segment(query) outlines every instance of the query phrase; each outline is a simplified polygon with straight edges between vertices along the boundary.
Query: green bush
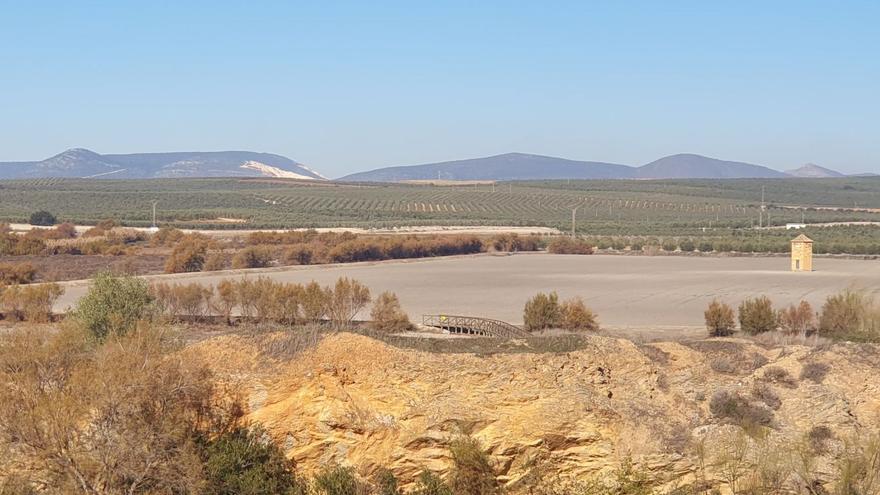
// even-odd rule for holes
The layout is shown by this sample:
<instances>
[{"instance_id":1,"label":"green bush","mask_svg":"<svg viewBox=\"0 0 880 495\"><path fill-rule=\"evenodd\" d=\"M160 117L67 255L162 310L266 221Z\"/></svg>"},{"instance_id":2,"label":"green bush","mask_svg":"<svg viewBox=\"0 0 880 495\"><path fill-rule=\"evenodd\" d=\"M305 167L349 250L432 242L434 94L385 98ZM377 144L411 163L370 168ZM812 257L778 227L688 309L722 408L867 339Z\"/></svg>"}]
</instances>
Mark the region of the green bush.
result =
<instances>
[{"instance_id":1,"label":"green bush","mask_svg":"<svg viewBox=\"0 0 880 495\"><path fill-rule=\"evenodd\" d=\"M314 491L316 495L358 495L367 490L357 478L352 468L337 466L327 466L314 478L313 483Z\"/></svg>"},{"instance_id":2,"label":"green bush","mask_svg":"<svg viewBox=\"0 0 880 495\"><path fill-rule=\"evenodd\" d=\"M549 294L539 293L525 303L523 315L524 324L527 330L532 331L541 330L558 326L560 322L561 312L557 294L554 291Z\"/></svg>"},{"instance_id":3,"label":"green bush","mask_svg":"<svg viewBox=\"0 0 880 495\"><path fill-rule=\"evenodd\" d=\"M413 490L409 495L454 495L454 493L450 487L440 478L429 471L424 470L420 475Z\"/></svg>"},{"instance_id":4,"label":"green bush","mask_svg":"<svg viewBox=\"0 0 880 495\"><path fill-rule=\"evenodd\" d=\"M775 330L778 326L778 322L777 315L773 308L770 299L764 296L748 299L741 303L738 310L740 327L743 332L753 335Z\"/></svg>"},{"instance_id":5,"label":"green bush","mask_svg":"<svg viewBox=\"0 0 880 495\"><path fill-rule=\"evenodd\" d=\"M479 443L471 437L463 437L453 441L450 446L450 452L452 457L453 465L450 474L450 487L455 494L482 495L497 494L501 490L488 455L481 449Z\"/></svg>"},{"instance_id":6,"label":"green bush","mask_svg":"<svg viewBox=\"0 0 880 495\"><path fill-rule=\"evenodd\" d=\"M40 210L35 212L30 215L29 222L31 225L44 226L51 226L56 224L57 220L55 216L49 212L44 210Z\"/></svg>"},{"instance_id":7,"label":"green bush","mask_svg":"<svg viewBox=\"0 0 880 495\"><path fill-rule=\"evenodd\" d=\"M73 314L74 318L90 332L97 340L102 340L111 334L122 335L133 329L139 321L151 318L153 311L153 299L147 281L130 276L115 276L108 272L102 272L95 277L86 295L81 298Z\"/></svg>"},{"instance_id":8,"label":"green bush","mask_svg":"<svg viewBox=\"0 0 880 495\"><path fill-rule=\"evenodd\" d=\"M403 490L399 487L399 483L395 475L389 469L381 469L375 477L375 491L376 495L404 495Z\"/></svg>"},{"instance_id":9,"label":"green bush","mask_svg":"<svg viewBox=\"0 0 880 495\"><path fill-rule=\"evenodd\" d=\"M252 495L299 494L304 492L294 474L294 463L286 458L278 446L269 440L264 430L260 428L249 429L239 427L223 434L210 441L203 447L202 452L206 482L206 493L221 495Z\"/></svg>"}]
</instances>

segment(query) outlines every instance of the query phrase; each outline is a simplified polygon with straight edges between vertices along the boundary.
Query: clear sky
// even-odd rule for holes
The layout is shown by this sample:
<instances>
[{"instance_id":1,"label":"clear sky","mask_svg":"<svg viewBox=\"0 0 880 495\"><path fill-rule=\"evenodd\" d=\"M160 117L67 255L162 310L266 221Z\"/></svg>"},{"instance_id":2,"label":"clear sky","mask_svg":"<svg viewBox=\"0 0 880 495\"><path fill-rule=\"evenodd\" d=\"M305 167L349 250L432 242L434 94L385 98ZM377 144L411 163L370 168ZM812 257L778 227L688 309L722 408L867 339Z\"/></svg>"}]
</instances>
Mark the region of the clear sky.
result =
<instances>
[{"instance_id":1,"label":"clear sky","mask_svg":"<svg viewBox=\"0 0 880 495\"><path fill-rule=\"evenodd\" d=\"M880 171L880 1L696 1L450 2L96 1L0 0L0 161L41 159L71 147L85 147L101 153L241 149L281 153L331 176L378 167L473 157L515 151L639 165L669 153L691 152L785 169L811 162L849 172Z\"/></svg>"}]
</instances>

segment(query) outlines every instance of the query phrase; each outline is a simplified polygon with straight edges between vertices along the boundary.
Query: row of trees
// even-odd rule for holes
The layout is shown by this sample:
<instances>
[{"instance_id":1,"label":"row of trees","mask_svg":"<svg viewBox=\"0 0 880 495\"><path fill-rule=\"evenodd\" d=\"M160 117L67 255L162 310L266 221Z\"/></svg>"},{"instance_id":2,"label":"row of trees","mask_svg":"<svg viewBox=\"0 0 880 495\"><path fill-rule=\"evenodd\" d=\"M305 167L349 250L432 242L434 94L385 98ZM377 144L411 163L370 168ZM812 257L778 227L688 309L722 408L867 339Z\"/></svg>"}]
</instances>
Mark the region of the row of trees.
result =
<instances>
[{"instance_id":1,"label":"row of trees","mask_svg":"<svg viewBox=\"0 0 880 495\"><path fill-rule=\"evenodd\" d=\"M819 312L815 312L806 300L778 310L774 308L771 300L766 295L743 300L736 311L727 304L716 300L712 301L704 314L707 330L711 336L731 336L736 330L736 320L738 320L740 330L747 334L754 335L775 331L781 331L789 335L807 336L815 333L828 338L851 340L880 340L880 307L871 295L863 292L848 289L840 293L828 297Z\"/></svg>"}]
</instances>

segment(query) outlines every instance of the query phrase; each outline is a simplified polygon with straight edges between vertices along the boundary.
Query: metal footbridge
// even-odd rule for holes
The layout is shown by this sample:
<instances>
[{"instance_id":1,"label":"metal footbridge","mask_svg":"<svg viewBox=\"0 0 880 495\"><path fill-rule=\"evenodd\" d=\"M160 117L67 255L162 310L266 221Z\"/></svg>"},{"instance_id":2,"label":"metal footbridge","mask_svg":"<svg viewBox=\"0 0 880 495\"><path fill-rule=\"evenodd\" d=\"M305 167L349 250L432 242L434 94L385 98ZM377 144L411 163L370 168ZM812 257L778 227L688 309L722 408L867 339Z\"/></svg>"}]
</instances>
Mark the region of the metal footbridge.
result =
<instances>
[{"instance_id":1,"label":"metal footbridge","mask_svg":"<svg viewBox=\"0 0 880 495\"><path fill-rule=\"evenodd\" d=\"M449 333L457 334L472 335L506 338L520 338L530 336L527 332L518 327L503 321L485 318L456 315L423 315L422 322L423 325L440 329Z\"/></svg>"}]
</instances>

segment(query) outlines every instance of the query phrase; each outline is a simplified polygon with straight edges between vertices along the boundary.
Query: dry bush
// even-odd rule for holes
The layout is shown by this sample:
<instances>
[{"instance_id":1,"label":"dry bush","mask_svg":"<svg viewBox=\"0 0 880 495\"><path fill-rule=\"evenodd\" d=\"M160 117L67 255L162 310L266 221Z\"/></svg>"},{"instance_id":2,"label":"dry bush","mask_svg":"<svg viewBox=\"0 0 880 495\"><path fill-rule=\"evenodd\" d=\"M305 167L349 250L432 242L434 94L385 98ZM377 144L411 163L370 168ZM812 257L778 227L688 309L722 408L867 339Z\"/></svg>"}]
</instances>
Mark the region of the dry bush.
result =
<instances>
[{"instance_id":1,"label":"dry bush","mask_svg":"<svg viewBox=\"0 0 880 495\"><path fill-rule=\"evenodd\" d=\"M255 232L248 235L245 242L250 245L255 245L272 244L276 245L289 244L299 244L311 242L319 236L318 232L312 229L301 231L289 231ZM329 234L336 235L334 233Z\"/></svg>"},{"instance_id":2,"label":"dry bush","mask_svg":"<svg viewBox=\"0 0 880 495\"><path fill-rule=\"evenodd\" d=\"M19 284L27 284L33 282L36 275L36 271L32 264L28 263L0 263L0 284L4 285Z\"/></svg>"},{"instance_id":3,"label":"dry bush","mask_svg":"<svg viewBox=\"0 0 880 495\"><path fill-rule=\"evenodd\" d=\"M530 331L536 331L559 326L561 315L561 311L557 295L554 291L549 294L539 293L525 303L523 313L523 317L525 328Z\"/></svg>"},{"instance_id":4,"label":"dry bush","mask_svg":"<svg viewBox=\"0 0 880 495\"><path fill-rule=\"evenodd\" d=\"M221 252L213 252L208 255L206 259L203 267L203 271L218 271L226 269L227 263L226 256Z\"/></svg>"},{"instance_id":5,"label":"dry bush","mask_svg":"<svg viewBox=\"0 0 880 495\"><path fill-rule=\"evenodd\" d=\"M25 234L25 237L47 240L51 240L72 239L76 237L76 229L73 224L65 222L51 229L32 229Z\"/></svg>"},{"instance_id":6,"label":"dry bush","mask_svg":"<svg viewBox=\"0 0 880 495\"><path fill-rule=\"evenodd\" d=\"M707 330L710 336L715 337L720 337L732 335L735 330L734 310L728 305L713 299L704 314L705 322Z\"/></svg>"},{"instance_id":7,"label":"dry bush","mask_svg":"<svg viewBox=\"0 0 880 495\"><path fill-rule=\"evenodd\" d=\"M522 237L514 233L497 234L488 242L495 251L507 252L530 251L536 251L540 249L542 242L540 236L531 235Z\"/></svg>"},{"instance_id":8,"label":"dry bush","mask_svg":"<svg viewBox=\"0 0 880 495\"><path fill-rule=\"evenodd\" d=\"M165 273L197 272L202 270L210 244L209 240L203 236L195 234L185 236L178 241L166 262L165 269Z\"/></svg>"},{"instance_id":9,"label":"dry bush","mask_svg":"<svg viewBox=\"0 0 880 495\"><path fill-rule=\"evenodd\" d=\"M562 302L560 309L560 327L570 331L587 331L594 332L599 330L599 325L596 316L591 310L587 308L582 298L575 297Z\"/></svg>"},{"instance_id":10,"label":"dry bush","mask_svg":"<svg viewBox=\"0 0 880 495\"><path fill-rule=\"evenodd\" d=\"M709 408L713 415L720 419L729 421L733 423L747 428L757 426L771 426L773 419L773 411L763 407L752 403L741 395L734 391L726 389L719 389L714 393L710 399Z\"/></svg>"},{"instance_id":11,"label":"dry bush","mask_svg":"<svg viewBox=\"0 0 880 495\"><path fill-rule=\"evenodd\" d=\"M586 255L593 254L593 246L589 241L578 238L574 239L569 237L558 237L550 241L547 248L548 252L555 254L567 254Z\"/></svg>"},{"instance_id":12,"label":"dry bush","mask_svg":"<svg viewBox=\"0 0 880 495\"><path fill-rule=\"evenodd\" d=\"M386 291L379 295L373 304L371 312L371 327L376 330L388 333L394 333L403 332L409 330L412 325L407 315L402 309L398 298L394 293Z\"/></svg>"},{"instance_id":13,"label":"dry bush","mask_svg":"<svg viewBox=\"0 0 880 495\"><path fill-rule=\"evenodd\" d=\"M751 390L751 394L755 399L759 400L772 409L777 411L781 406L782 402L775 390L771 386L766 383L760 382L754 382Z\"/></svg>"},{"instance_id":14,"label":"dry bush","mask_svg":"<svg viewBox=\"0 0 880 495\"><path fill-rule=\"evenodd\" d=\"M182 231L178 229L166 227L162 227L155 233L150 236L150 245L156 247L165 246L165 247L174 245L184 238L187 235Z\"/></svg>"},{"instance_id":15,"label":"dry bush","mask_svg":"<svg viewBox=\"0 0 880 495\"><path fill-rule=\"evenodd\" d=\"M212 308L222 316L228 324L232 324L231 317L234 309L238 303L238 294L236 285L232 280L224 279L217 283L215 290L215 296L212 302Z\"/></svg>"},{"instance_id":16,"label":"dry bush","mask_svg":"<svg viewBox=\"0 0 880 495\"><path fill-rule=\"evenodd\" d=\"M369 289L358 281L344 277L338 279L331 293L327 306L327 313L333 324L339 327L348 326L356 316L371 300Z\"/></svg>"},{"instance_id":17,"label":"dry bush","mask_svg":"<svg viewBox=\"0 0 880 495\"><path fill-rule=\"evenodd\" d=\"M830 370L830 366L826 364L817 362L810 362L803 365L801 369L800 376L800 380L809 380L820 385L822 383Z\"/></svg>"},{"instance_id":18,"label":"dry bush","mask_svg":"<svg viewBox=\"0 0 880 495\"><path fill-rule=\"evenodd\" d=\"M797 380L786 370L778 366L769 366L764 369L761 379L766 382L781 385L787 388L796 388L798 384Z\"/></svg>"},{"instance_id":19,"label":"dry bush","mask_svg":"<svg viewBox=\"0 0 880 495\"><path fill-rule=\"evenodd\" d=\"M0 255L10 255L14 256L33 255L38 255L46 251L47 245L45 241L41 239L31 238L17 235L8 231L6 232L0 232Z\"/></svg>"},{"instance_id":20,"label":"dry bush","mask_svg":"<svg viewBox=\"0 0 880 495\"><path fill-rule=\"evenodd\" d=\"M243 249L234 255L231 262L232 268L237 269L262 268L270 266L274 257L273 250L267 246L250 246Z\"/></svg>"},{"instance_id":21,"label":"dry bush","mask_svg":"<svg viewBox=\"0 0 880 495\"><path fill-rule=\"evenodd\" d=\"M238 408L219 407L209 370L197 360L190 360L173 353L173 339L160 329L142 329L99 346L79 331L68 329L59 333L17 332L4 336L0 350L0 383L15 383L16 387L0 387L0 448L9 454L5 461L14 463L19 476L29 482L52 488L53 493L198 493L203 485L203 472L197 441L208 426L231 423Z\"/></svg>"},{"instance_id":22,"label":"dry bush","mask_svg":"<svg viewBox=\"0 0 880 495\"><path fill-rule=\"evenodd\" d=\"M805 335L810 334L816 331L818 324L816 314L813 310L812 306L806 301L802 300L797 306L792 305L787 308L780 311L778 317L780 328L786 333L792 335Z\"/></svg>"},{"instance_id":23,"label":"dry bush","mask_svg":"<svg viewBox=\"0 0 880 495\"><path fill-rule=\"evenodd\" d=\"M322 287L316 281L312 281L305 285L301 297L301 307L302 317L308 322L320 322L326 315L328 310L328 306L332 297L332 290L328 287Z\"/></svg>"},{"instance_id":24,"label":"dry bush","mask_svg":"<svg viewBox=\"0 0 880 495\"><path fill-rule=\"evenodd\" d=\"M742 302L739 307L738 312L740 327L743 332L753 335L775 330L778 326L777 315L773 309L771 300L765 296L755 297Z\"/></svg>"},{"instance_id":25,"label":"dry bush","mask_svg":"<svg viewBox=\"0 0 880 495\"><path fill-rule=\"evenodd\" d=\"M847 289L839 294L828 297L824 303L819 321L819 332L824 336L835 339L874 341L880 340L880 308L871 296L864 292Z\"/></svg>"},{"instance_id":26,"label":"dry bush","mask_svg":"<svg viewBox=\"0 0 880 495\"><path fill-rule=\"evenodd\" d=\"M185 284L175 283L171 284L159 282L151 285L151 292L155 300L158 309L164 314L175 320L187 317L201 319L207 316L211 309L211 301L213 297L213 286L204 286L196 282Z\"/></svg>"},{"instance_id":27,"label":"dry bush","mask_svg":"<svg viewBox=\"0 0 880 495\"><path fill-rule=\"evenodd\" d=\"M284 251L283 257L287 265L310 265L315 257L314 249L310 246L305 244L301 244L292 246Z\"/></svg>"},{"instance_id":28,"label":"dry bush","mask_svg":"<svg viewBox=\"0 0 880 495\"><path fill-rule=\"evenodd\" d=\"M17 320L26 320L32 322L46 322L51 320L52 308L59 297L64 293L64 289L56 283L45 283L41 284L24 286L14 285L6 287L0 295L0 304L6 317Z\"/></svg>"},{"instance_id":29,"label":"dry bush","mask_svg":"<svg viewBox=\"0 0 880 495\"><path fill-rule=\"evenodd\" d=\"M835 438L833 431L829 427L822 425L812 427L807 433L806 437L812 450L817 453L821 454L827 452L827 443Z\"/></svg>"}]
</instances>

